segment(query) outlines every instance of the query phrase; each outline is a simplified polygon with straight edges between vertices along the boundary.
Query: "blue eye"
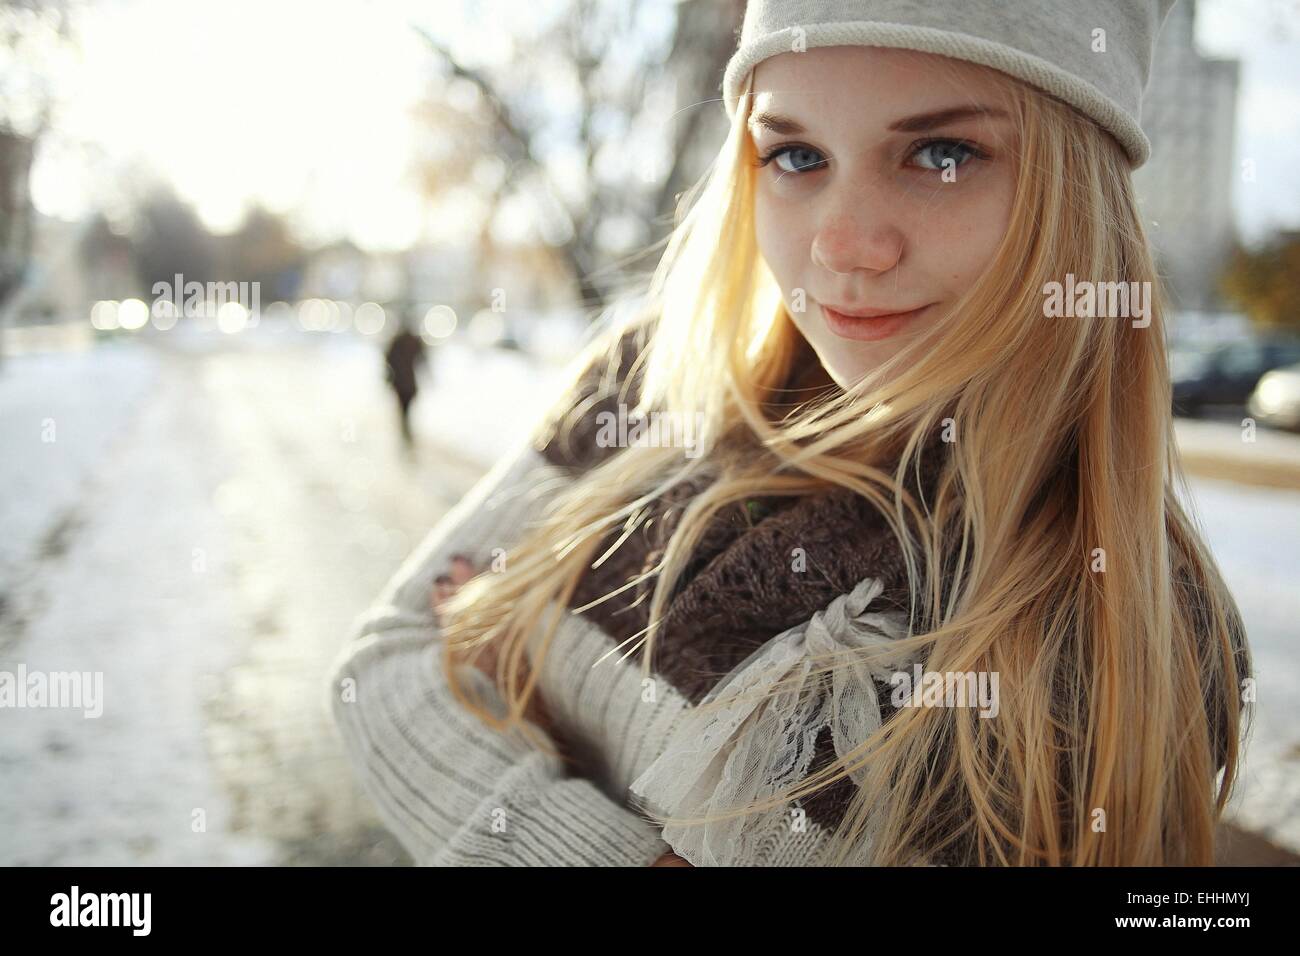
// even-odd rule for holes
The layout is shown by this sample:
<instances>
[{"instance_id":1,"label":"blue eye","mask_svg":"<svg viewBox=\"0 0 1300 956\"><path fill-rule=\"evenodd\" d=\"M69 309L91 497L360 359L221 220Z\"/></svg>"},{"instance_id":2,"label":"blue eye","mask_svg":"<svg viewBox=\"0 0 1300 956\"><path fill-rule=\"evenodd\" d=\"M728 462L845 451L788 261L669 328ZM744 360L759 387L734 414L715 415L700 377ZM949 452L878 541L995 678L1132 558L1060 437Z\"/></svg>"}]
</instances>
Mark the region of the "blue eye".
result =
<instances>
[{"instance_id":1,"label":"blue eye","mask_svg":"<svg viewBox=\"0 0 1300 956\"><path fill-rule=\"evenodd\" d=\"M942 170L949 167L960 167L973 157L978 158L985 158L985 154L971 144L963 141L936 139L917 144L910 155L913 160L920 160L912 164L928 170Z\"/></svg>"},{"instance_id":2,"label":"blue eye","mask_svg":"<svg viewBox=\"0 0 1300 956\"><path fill-rule=\"evenodd\" d=\"M792 173L798 175L815 169L825 164L825 160L812 157L822 157L819 152L809 147L791 144L775 148L759 159L756 165L761 167L765 166L774 159L778 160L776 167L784 173ZM788 166L782 162L787 156L792 157L792 163Z\"/></svg>"},{"instance_id":3,"label":"blue eye","mask_svg":"<svg viewBox=\"0 0 1300 956\"><path fill-rule=\"evenodd\" d=\"M954 168L965 165L972 158L987 159L989 155L973 144L962 140L944 139L932 139L913 144L907 164L927 170L942 171L950 165ZM818 150L800 144L785 144L774 148L758 159L755 165L764 167L774 160L781 173L799 175L825 168L827 161Z\"/></svg>"}]
</instances>

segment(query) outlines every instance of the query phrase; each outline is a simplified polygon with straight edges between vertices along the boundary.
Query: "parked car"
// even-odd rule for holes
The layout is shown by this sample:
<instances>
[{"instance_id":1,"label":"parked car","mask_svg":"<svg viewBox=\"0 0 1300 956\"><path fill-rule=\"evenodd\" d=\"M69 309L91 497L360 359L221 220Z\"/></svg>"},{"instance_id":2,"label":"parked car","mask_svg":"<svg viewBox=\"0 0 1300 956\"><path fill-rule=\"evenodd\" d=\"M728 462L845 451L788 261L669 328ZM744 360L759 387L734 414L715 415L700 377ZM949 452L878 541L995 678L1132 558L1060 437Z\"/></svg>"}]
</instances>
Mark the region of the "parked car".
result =
<instances>
[{"instance_id":1,"label":"parked car","mask_svg":"<svg viewBox=\"0 0 1300 956\"><path fill-rule=\"evenodd\" d=\"M1170 363L1173 388L1173 405L1175 414L1192 416L1200 413L1209 405L1244 405L1264 375L1274 369L1300 362L1300 340L1287 337L1245 339L1226 344L1201 353L1191 352L1172 353Z\"/></svg>"},{"instance_id":2,"label":"parked car","mask_svg":"<svg viewBox=\"0 0 1300 956\"><path fill-rule=\"evenodd\" d=\"M1278 428L1300 431L1300 363L1270 371L1261 378L1248 401L1248 411L1258 422Z\"/></svg>"}]
</instances>

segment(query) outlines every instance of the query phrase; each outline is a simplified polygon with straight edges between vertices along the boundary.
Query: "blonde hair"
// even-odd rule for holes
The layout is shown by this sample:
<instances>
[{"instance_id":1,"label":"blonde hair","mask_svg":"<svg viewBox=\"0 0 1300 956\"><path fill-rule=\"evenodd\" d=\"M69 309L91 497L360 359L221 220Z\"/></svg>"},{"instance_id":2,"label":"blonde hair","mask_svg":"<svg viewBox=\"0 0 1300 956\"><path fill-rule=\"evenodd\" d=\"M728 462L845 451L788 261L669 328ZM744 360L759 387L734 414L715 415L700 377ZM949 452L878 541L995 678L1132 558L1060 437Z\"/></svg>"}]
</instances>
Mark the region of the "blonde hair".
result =
<instances>
[{"instance_id":1,"label":"blonde hair","mask_svg":"<svg viewBox=\"0 0 1300 956\"><path fill-rule=\"evenodd\" d=\"M507 554L506 570L472 579L450 603L444 663L460 701L493 727L520 723L561 616L606 533L622 524L621 543L668 488L705 473L711 484L690 500L658 566L641 662L650 676L656 624L710 518L728 504L759 495L800 496L846 487L865 497L885 516L905 555L912 598L911 635L898 644L927 652L926 670L999 673L1000 713L990 721L969 708L901 708L854 751L808 775L795 789L731 812L750 813L808 795L854 773L859 789L839 828L840 863L907 864L939 854L976 865L1208 865L1213 861L1215 827L1236 779L1244 708L1240 687L1249 665L1236 607L1205 544L1174 493L1182 474L1172 425L1162 297L1123 152L1105 132L1067 105L998 73L1021 135L1016 187L1008 228L986 273L924 338L852 386L775 417L769 403L789 377L802 341L758 252L754 228L754 153L740 108L710 173L687 198L636 320L642 385L636 409L703 414L702 455L685 459L680 448L628 446L589 470L547 505L544 523ZM1136 328L1126 319L1045 319L1043 286L1067 275L1146 283L1155 291L1150 327ZM500 721L456 680L452 661L499 644L498 686L511 712ZM920 501L905 488L905 476L936 446L944 455L933 501ZM596 343L575 369L602 353L616 359L618 331ZM531 672L523 645L540 621L544 623ZM932 444L947 419L956 441ZM1104 573L1092 568L1097 548L1104 552Z\"/></svg>"}]
</instances>

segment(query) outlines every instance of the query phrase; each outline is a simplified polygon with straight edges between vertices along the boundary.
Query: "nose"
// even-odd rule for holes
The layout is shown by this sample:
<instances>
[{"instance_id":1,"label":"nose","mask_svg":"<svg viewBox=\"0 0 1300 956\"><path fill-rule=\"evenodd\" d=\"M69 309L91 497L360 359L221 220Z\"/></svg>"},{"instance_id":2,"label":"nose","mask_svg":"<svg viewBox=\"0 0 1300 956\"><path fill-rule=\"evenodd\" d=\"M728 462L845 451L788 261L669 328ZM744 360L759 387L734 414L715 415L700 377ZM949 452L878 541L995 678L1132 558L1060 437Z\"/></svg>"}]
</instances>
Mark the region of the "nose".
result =
<instances>
[{"instance_id":1,"label":"nose","mask_svg":"<svg viewBox=\"0 0 1300 956\"><path fill-rule=\"evenodd\" d=\"M836 274L850 274L856 270L864 270L871 273L887 272L898 264L903 253L904 239L902 232L868 208L860 196L838 203L837 211L827 216L814 237L811 248L812 262Z\"/></svg>"}]
</instances>

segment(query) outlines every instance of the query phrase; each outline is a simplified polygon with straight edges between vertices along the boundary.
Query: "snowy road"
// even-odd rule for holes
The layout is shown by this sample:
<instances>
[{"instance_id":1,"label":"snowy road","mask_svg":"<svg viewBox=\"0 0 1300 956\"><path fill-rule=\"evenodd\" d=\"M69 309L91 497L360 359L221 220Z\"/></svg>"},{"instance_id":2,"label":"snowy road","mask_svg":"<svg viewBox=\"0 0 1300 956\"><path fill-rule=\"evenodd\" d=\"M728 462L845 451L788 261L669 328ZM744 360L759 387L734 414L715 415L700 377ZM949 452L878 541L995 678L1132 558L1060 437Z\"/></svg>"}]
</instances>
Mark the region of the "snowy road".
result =
<instances>
[{"instance_id":1,"label":"snowy road","mask_svg":"<svg viewBox=\"0 0 1300 956\"><path fill-rule=\"evenodd\" d=\"M447 447L426 446L420 463L400 455L391 404L374 347L327 338L262 348L252 339L181 351L117 344L87 353L10 358L0 379L5 494L0 559L0 670L103 672L104 715L94 719L70 709L4 709L0 719L0 864L392 862L406 856L379 826L355 786L322 707L326 669L348 630L420 537L484 469L485 440L508 440L511 430L441 414L493 357L465 367L417 402L419 433L440 429ZM508 416L510 404L492 406L487 395L477 411Z\"/></svg>"},{"instance_id":2,"label":"snowy road","mask_svg":"<svg viewBox=\"0 0 1300 956\"><path fill-rule=\"evenodd\" d=\"M423 453L415 463L402 456L376 346L343 337L267 334L99 346L94 352L11 357L0 370L0 481L0 670L103 672L104 711L98 719L61 709L0 709L0 864L388 863L406 860L354 784L322 705L324 675L354 619L372 600L412 546L484 469L553 387L554 367L539 371L514 354L453 348L438 355L432 388L414 406ZM1300 654L1295 637L1300 614L1300 493L1197 480L1192 484L1200 515L1246 618L1260 678L1260 715L1237 810L1240 822L1300 849Z\"/></svg>"}]
</instances>

